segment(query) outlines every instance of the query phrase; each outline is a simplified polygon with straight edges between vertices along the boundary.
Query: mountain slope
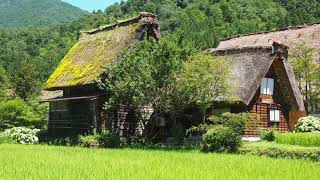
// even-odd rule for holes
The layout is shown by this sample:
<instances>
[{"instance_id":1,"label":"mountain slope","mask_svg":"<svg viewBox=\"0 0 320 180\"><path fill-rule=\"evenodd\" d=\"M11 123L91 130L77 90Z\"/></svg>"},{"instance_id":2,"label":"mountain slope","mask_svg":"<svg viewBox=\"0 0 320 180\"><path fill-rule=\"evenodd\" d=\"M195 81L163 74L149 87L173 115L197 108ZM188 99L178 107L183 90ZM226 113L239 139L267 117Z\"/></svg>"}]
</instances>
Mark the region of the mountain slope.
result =
<instances>
[{"instance_id":1,"label":"mountain slope","mask_svg":"<svg viewBox=\"0 0 320 180\"><path fill-rule=\"evenodd\" d=\"M63 22L68 22L77 19L81 16L87 13L87 12L80 9L67 3L63 2L60 0L0 0L0 27L25 27L44 26L62 23Z\"/></svg>"}]
</instances>

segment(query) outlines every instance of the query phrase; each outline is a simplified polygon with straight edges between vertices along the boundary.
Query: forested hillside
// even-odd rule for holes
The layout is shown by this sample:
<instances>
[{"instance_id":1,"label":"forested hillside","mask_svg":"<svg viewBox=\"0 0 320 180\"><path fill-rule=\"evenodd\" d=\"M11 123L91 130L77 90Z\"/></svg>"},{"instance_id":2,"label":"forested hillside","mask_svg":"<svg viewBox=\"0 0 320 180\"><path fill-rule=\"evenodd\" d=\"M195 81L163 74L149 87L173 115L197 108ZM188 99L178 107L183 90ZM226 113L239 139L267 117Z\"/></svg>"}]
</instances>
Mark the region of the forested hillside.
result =
<instances>
[{"instance_id":1,"label":"forested hillside","mask_svg":"<svg viewBox=\"0 0 320 180\"><path fill-rule=\"evenodd\" d=\"M5 27L21 27L42 26L58 24L65 22L69 22L74 20L87 13L80 9L67 3L63 2L60 0L0 0L0 26Z\"/></svg>"},{"instance_id":2,"label":"forested hillside","mask_svg":"<svg viewBox=\"0 0 320 180\"><path fill-rule=\"evenodd\" d=\"M49 27L27 28L21 28L13 30L0 29L0 63L7 72L12 88L18 87L23 88L24 93L41 88L41 84L45 81L72 45L76 42L79 35L79 30L84 29L96 28L101 25L114 22L118 19L126 18L137 14L141 11L148 11L157 14L161 25L162 37L169 37L180 46L187 46L194 47L199 50L215 47L222 39L242 33L246 33L269 30L279 27L316 22L320 22L320 2L316 0L233 0L128 0L128 1L113 5L107 8L104 12L100 11L90 14L85 15L81 18L71 23ZM48 13L42 13L48 16L53 16ZM45 12L48 12L48 9L43 8ZM18 15L18 10L13 11ZM0 11L0 15L6 12ZM3 2L0 7L4 7ZM29 21L34 21L32 17Z\"/></svg>"}]
</instances>

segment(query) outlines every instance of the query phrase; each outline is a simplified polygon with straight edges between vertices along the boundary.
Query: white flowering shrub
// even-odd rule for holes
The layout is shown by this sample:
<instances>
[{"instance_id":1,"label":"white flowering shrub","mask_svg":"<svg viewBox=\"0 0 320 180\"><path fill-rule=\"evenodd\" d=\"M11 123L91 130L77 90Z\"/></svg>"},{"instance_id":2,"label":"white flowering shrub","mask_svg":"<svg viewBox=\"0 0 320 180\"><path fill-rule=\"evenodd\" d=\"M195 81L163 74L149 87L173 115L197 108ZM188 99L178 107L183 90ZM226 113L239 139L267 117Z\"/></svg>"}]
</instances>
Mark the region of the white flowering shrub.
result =
<instances>
[{"instance_id":1,"label":"white flowering shrub","mask_svg":"<svg viewBox=\"0 0 320 180\"><path fill-rule=\"evenodd\" d=\"M316 132L320 133L320 118L315 117L311 116L307 116L309 117L303 117L299 119L296 125L296 131L299 132Z\"/></svg>"},{"instance_id":2,"label":"white flowering shrub","mask_svg":"<svg viewBox=\"0 0 320 180\"><path fill-rule=\"evenodd\" d=\"M8 138L12 139L13 142L20 144L35 144L39 142L39 140L36 134L41 130L37 129L31 129L23 127L13 127L15 128L8 129L3 132L2 136L8 137Z\"/></svg>"}]
</instances>

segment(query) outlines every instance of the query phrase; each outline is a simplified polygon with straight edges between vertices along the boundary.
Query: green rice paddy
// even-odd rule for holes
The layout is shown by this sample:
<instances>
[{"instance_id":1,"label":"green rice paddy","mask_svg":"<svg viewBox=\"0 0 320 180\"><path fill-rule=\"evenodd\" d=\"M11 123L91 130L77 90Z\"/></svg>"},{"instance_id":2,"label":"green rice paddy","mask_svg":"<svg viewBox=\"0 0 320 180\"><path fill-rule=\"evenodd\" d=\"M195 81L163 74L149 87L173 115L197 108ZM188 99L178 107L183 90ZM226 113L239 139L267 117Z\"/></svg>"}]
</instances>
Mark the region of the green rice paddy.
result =
<instances>
[{"instance_id":1,"label":"green rice paddy","mask_svg":"<svg viewBox=\"0 0 320 180\"><path fill-rule=\"evenodd\" d=\"M302 146L311 147L320 147L320 133L278 133L276 136L276 142L282 144L298 145Z\"/></svg>"},{"instance_id":2,"label":"green rice paddy","mask_svg":"<svg viewBox=\"0 0 320 180\"><path fill-rule=\"evenodd\" d=\"M281 159L276 159L261 157L242 155L212 154L201 153L197 151L171 151L149 150L123 149L88 149L73 147L63 147L40 145L0 145L0 179L87 179L180 179L318 179L320 176L320 164L309 161Z\"/></svg>"}]
</instances>

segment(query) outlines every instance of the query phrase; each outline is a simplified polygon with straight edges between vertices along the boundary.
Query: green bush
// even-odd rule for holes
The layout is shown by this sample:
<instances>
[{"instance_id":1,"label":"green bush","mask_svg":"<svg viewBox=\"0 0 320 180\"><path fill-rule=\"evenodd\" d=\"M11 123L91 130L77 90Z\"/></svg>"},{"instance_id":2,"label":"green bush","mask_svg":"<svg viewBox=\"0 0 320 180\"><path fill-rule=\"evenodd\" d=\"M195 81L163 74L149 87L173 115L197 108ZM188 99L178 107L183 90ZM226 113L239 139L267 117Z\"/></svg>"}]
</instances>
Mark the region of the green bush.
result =
<instances>
[{"instance_id":1,"label":"green bush","mask_svg":"<svg viewBox=\"0 0 320 180\"><path fill-rule=\"evenodd\" d=\"M250 120L251 116L251 114L249 113L241 113L237 114L233 113L224 113L219 117L213 116L209 117L209 121L214 125L222 125L231 129L235 132L239 134L243 134L246 128L246 125L249 120Z\"/></svg>"},{"instance_id":2,"label":"green bush","mask_svg":"<svg viewBox=\"0 0 320 180\"><path fill-rule=\"evenodd\" d=\"M258 156L265 156L275 158L299 159L316 161L320 162L320 150L319 148L311 147L307 147L290 145L278 144L274 142L250 142L252 143L247 143L243 144L239 150L240 154L246 154Z\"/></svg>"},{"instance_id":3,"label":"green bush","mask_svg":"<svg viewBox=\"0 0 320 180\"><path fill-rule=\"evenodd\" d=\"M216 152L236 152L241 145L241 135L235 132L231 129L227 127L221 126L213 126L207 133L203 135L203 148L201 148L205 151Z\"/></svg>"},{"instance_id":4,"label":"green bush","mask_svg":"<svg viewBox=\"0 0 320 180\"><path fill-rule=\"evenodd\" d=\"M276 139L275 130L272 128L270 128L266 130L258 130L258 132L262 140L269 141L274 141Z\"/></svg>"},{"instance_id":5,"label":"green bush","mask_svg":"<svg viewBox=\"0 0 320 180\"><path fill-rule=\"evenodd\" d=\"M277 134L276 137L276 141L277 143L286 144L297 145L309 147L320 147L320 133L284 133L280 134Z\"/></svg>"},{"instance_id":6,"label":"green bush","mask_svg":"<svg viewBox=\"0 0 320 180\"><path fill-rule=\"evenodd\" d=\"M205 124L201 124L197 126L192 126L192 127L186 130L186 135L189 136L201 136L207 132L212 126L213 125Z\"/></svg>"},{"instance_id":7,"label":"green bush","mask_svg":"<svg viewBox=\"0 0 320 180\"><path fill-rule=\"evenodd\" d=\"M102 132L99 136L98 140L100 144L100 146L110 148L115 148L120 147L121 143L121 140L119 135L110 133L111 132L105 131L107 132Z\"/></svg>"},{"instance_id":8,"label":"green bush","mask_svg":"<svg viewBox=\"0 0 320 180\"><path fill-rule=\"evenodd\" d=\"M12 144L16 143L12 138L3 133L0 133L0 144Z\"/></svg>"},{"instance_id":9,"label":"green bush","mask_svg":"<svg viewBox=\"0 0 320 180\"><path fill-rule=\"evenodd\" d=\"M296 125L295 131L296 130L298 132L320 132L320 118L315 117L311 116L307 116L309 117L303 117L299 119Z\"/></svg>"},{"instance_id":10,"label":"green bush","mask_svg":"<svg viewBox=\"0 0 320 180\"><path fill-rule=\"evenodd\" d=\"M120 147L121 143L121 140L119 135L110 133L111 132L106 131L99 134L95 132L93 134L89 135L80 135L78 138L78 145L84 147L100 147L111 148L115 148Z\"/></svg>"},{"instance_id":11,"label":"green bush","mask_svg":"<svg viewBox=\"0 0 320 180\"><path fill-rule=\"evenodd\" d=\"M11 100L6 100L0 101L0 130L9 129L15 127L41 128L43 127L46 122L44 117L42 116L44 111L45 111L44 108L40 107L40 105L36 105L33 101L32 106L20 99L15 99ZM42 112L41 115L38 113Z\"/></svg>"},{"instance_id":12,"label":"green bush","mask_svg":"<svg viewBox=\"0 0 320 180\"><path fill-rule=\"evenodd\" d=\"M82 147L99 147L100 145L99 140L99 136L98 134L95 134L91 135L80 135L78 139L78 145Z\"/></svg>"}]
</instances>

